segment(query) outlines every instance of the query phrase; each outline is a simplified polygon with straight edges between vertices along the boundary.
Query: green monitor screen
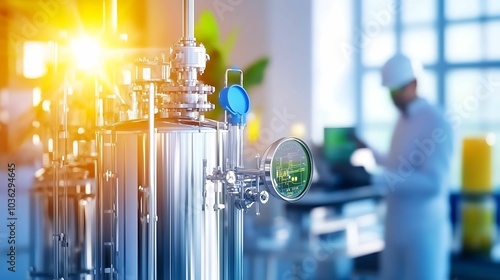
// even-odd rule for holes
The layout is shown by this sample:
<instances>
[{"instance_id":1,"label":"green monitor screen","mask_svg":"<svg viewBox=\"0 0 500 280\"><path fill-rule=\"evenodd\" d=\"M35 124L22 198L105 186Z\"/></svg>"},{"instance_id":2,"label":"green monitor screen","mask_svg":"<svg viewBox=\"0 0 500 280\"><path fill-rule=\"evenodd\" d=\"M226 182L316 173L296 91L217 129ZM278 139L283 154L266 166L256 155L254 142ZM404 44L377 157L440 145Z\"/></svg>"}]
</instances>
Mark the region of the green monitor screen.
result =
<instances>
[{"instance_id":1,"label":"green monitor screen","mask_svg":"<svg viewBox=\"0 0 500 280\"><path fill-rule=\"evenodd\" d=\"M324 158L329 164L334 166L341 165L349 164L351 155L355 150L357 146L353 138L355 135L355 127L325 127L324 130L324 135L323 152Z\"/></svg>"}]
</instances>

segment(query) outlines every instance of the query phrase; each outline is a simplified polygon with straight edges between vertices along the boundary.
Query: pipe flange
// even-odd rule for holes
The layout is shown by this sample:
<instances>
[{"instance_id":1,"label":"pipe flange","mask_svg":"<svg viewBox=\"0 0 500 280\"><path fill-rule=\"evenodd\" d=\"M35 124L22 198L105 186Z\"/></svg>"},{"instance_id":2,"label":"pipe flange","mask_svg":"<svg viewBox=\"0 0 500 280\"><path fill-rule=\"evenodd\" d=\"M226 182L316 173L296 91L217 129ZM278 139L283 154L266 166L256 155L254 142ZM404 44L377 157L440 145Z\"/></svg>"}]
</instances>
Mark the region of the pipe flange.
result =
<instances>
[{"instance_id":1,"label":"pipe flange","mask_svg":"<svg viewBox=\"0 0 500 280\"><path fill-rule=\"evenodd\" d=\"M202 85L188 86L179 86L163 85L161 86L159 91L163 93L182 92L198 92L212 94L215 90L216 89L212 86L203 84Z\"/></svg>"}]
</instances>

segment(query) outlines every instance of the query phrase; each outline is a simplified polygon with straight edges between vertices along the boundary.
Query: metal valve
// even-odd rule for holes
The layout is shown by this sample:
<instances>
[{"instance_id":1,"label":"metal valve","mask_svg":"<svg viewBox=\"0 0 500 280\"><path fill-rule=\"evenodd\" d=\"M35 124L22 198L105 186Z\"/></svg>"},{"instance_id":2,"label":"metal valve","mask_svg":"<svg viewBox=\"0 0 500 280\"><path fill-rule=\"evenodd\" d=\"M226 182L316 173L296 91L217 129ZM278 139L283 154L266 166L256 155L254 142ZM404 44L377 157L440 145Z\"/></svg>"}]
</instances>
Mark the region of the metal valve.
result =
<instances>
[{"instance_id":1,"label":"metal valve","mask_svg":"<svg viewBox=\"0 0 500 280\"><path fill-rule=\"evenodd\" d=\"M253 203L254 202L259 202L265 204L268 202L269 198L269 193L266 191L260 191L260 192L252 190L253 189L247 189L246 193L245 194L245 199Z\"/></svg>"},{"instance_id":2,"label":"metal valve","mask_svg":"<svg viewBox=\"0 0 500 280\"><path fill-rule=\"evenodd\" d=\"M259 195L259 197L260 203L265 204L268 202L269 198L269 193L266 191L261 191Z\"/></svg>"},{"instance_id":3,"label":"metal valve","mask_svg":"<svg viewBox=\"0 0 500 280\"><path fill-rule=\"evenodd\" d=\"M230 170L225 173L225 179L226 183L230 185L234 185L236 183L237 179L236 173L234 171Z\"/></svg>"}]
</instances>

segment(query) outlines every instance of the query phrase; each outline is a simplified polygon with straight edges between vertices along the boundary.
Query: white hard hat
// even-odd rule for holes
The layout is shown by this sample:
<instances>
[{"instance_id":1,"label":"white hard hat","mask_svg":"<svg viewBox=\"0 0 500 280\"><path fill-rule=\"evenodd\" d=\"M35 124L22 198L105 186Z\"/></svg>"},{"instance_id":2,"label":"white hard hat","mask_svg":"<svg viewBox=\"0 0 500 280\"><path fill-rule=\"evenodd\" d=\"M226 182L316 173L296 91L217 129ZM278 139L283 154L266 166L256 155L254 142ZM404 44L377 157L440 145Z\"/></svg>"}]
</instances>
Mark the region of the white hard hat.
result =
<instances>
[{"instance_id":1,"label":"white hard hat","mask_svg":"<svg viewBox=\"0 0 500 280\"><path fill-rule=\"evenodd\" d=\"M420 63L406 56L401 54L397 54L388 60L385 64L382 69L382 85L389 88L399 88L403 86L416 79L421 71L422 67Z\"/></svg>"}]
</instances>

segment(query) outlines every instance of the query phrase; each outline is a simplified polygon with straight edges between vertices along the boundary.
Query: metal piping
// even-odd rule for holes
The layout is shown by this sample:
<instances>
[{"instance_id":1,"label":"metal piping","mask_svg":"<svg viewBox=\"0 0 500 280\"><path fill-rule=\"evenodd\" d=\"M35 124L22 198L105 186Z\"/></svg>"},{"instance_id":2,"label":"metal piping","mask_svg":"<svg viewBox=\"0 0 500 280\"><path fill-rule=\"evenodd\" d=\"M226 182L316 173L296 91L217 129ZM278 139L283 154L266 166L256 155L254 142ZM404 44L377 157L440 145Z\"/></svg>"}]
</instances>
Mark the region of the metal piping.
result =
<instances>
[{"instance_id":1,"label":"metal piping","mask_svg":"<svg viewBox=\"0 0 500 280\"><path fill-rule=\"evenodd\" d=\"M62 150L61 164L63 179L63 189L64 209L62 217L63 223L62 247L63 249L63 259L64 263L63 268L63 275L65 279L68 279L69 262L68 261L68 212L68 196L67 175L66 162L68 153L67 149L68 145L68 110L68 88L66 75L65 74L63 96L63 101L62 130L59 136L62 140L63 145Z\"/></svg>"},{"instance_id":2,"label":"metal piping","mask_svg":"<svg viewBox=\"0 0 500 280\"><path fill-rule=\"evenodd\" d=\"M157 165L156 144L155 117L154 113L155 111L155 83L149 83L149 107L148 120L149 128L148 126L149 152L149 187L150 191L149 200L149 238L148 243L150 250L148 258L149 258L148 265L149 271L148 276L150 280L157 280L157 206L157 197L156 174Z\"/></svg>"},{"instance_id":3,"label":"metal piping","mask_svg":"<svg viewBox=\"0 0 500 280\"><path fill-rule=\"evenodd\" d=\"M96 196L97 202L96 206L97 212L97 232L98 230L96 249L96 260L97 270L96 272L98 280L103 279L104 260L103 256L104 244L103 216L104 210L103 187L104 180L103 176L96 176L96 182L99 187L95 190L97 191ZM103 157L104 138L102 130L101 130L97 137L98 157L95 168L97 174L104 174L103 163Z\"/></svg>"},{"instance_id":4,"label":"metal piping","mask_svg":"<svg viewBox=\"0 0 500 280\"><path fill-rule=\"evenodd\" d=\"M54 218L53 231L53 249L54 257L53 255L54 269L54 279L59 279L59 218L59 198L59 173L58 136L58 131L59 127L58 123L59 113L58 97L56 93L54 105L54 110L52 118L53 120L53 140L52 161L52 165L54 169L53 182L53 214ZM55 43L54 52L54 65L57 65L58 61L58 53L57 55L58 47ZM53 71L57 74L57 68Z\"/></svg>"},{"instance_id":5,"label":"metal piping","mask_svg":"<svg viewBox=\"0 0 500 280\"><path fill-rule=\"evenodd\" d=\"M116 35L117 34L118 26L118 13L117 0L104 0L103 3L103 26L105 33Z\"/></svg>"},{"instance_id":6,"label":"metal piping","mask_svg":"<svg viewBox=\"0 0 500 280\"><path fill-rule=\"evenodd\" d=\"M194 34L194 0L183 0L183 14L182 35L182 39L188 41L192 41L195 39Z\"/></svg>"},{"instance_id":7,"label":"metal piping","mask_svg":"<svg viewBox=\"0 0 500 280\"><path fill-rule=\"evenodd\" d=\"M197 80L205 69L208 57L202 44L196 45L194 34L194 0L183 0L182 36L171 52L172 81L160 70L167 66L165 59L139 63L144 73L135 77L134 85L127 90L130 97L121 95L116 86L99 89L107 83L95 79L95 122L99 152L96 165L97 197L97 251L95 257L97 271L84 270L85 276L98 280L134 277L147 280L168 278L183 279L243 279L243 224L245 212L255 203L264 202L258 188L261 172L258 168L244 169L243 164L244 124L227 123L227 111L224 122L204 119L204 112L213 108L206 98L215 89ZM72 237L71 208L72 196L71 167L67 147L71 140L68 127L73 127L68 118L68 89L65 84L64 97L57 91L57 102L53 103L54 144L53 158L54 174L53 191L54 209L54 280L67 279L75 271L67 262L72 253L66 246ZM117 0L103 0L103 36L117 36ZM112 90L114 97L111 101L129 105L129 109L120 105L119 113L132 109L131 117L117 120L108 116L115 116L116 106L105 106L104 102ZM109 84L119 83L108 72ZM230 69L241 74L240 86L243 81L242 70ZM251 182L255 179L249 177L256 177L257 193ZM160 116L169 119L155 119L155 111ZM209 166L213 174L206 174ZM203 160L203 172L199 164ZM226 70L225 85L228 83Z\"/></svg>"},{"instance_id":8,"label":"metal piping","mask_svg":"<svg viewBox=\"0 0 500 280\"><path fill-rule=\"evenodd\" d=\"M245 186L242 183L239 187L239 195L228 195L228 210L227 215L228 218L227 249L225 257L225 262L227 265L225 279L243 279L243 227L244 211L235 206L239 200L244 199ZM239 125L229 125L229 146L231 147L229 157L233 169L244 167L242 158L243 150L243 137L244 127Z\"/></svg>"}]
</instances>

